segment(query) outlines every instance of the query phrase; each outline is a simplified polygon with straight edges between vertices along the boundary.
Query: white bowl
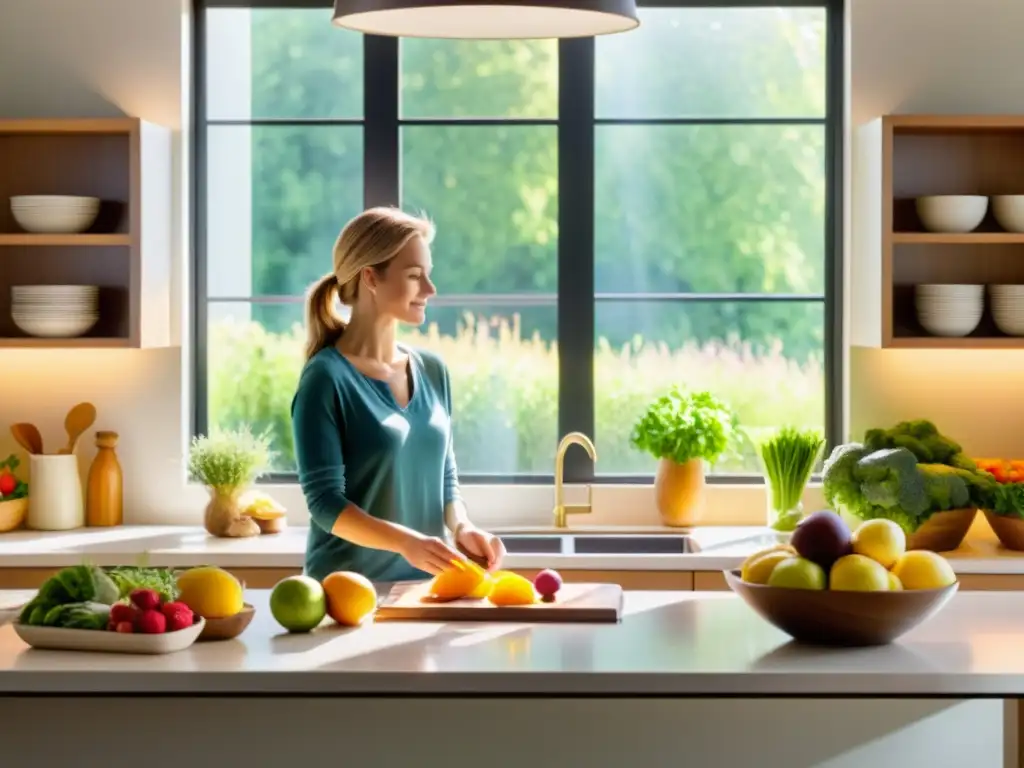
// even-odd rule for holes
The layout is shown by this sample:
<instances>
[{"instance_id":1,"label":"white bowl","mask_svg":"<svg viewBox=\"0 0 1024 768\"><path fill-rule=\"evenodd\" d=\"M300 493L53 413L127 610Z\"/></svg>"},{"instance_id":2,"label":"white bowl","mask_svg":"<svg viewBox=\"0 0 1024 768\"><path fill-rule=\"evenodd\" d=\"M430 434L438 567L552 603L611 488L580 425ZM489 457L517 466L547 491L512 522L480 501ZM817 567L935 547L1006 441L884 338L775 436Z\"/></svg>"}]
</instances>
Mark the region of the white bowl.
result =
<instances>
[{"instance_id":1,"label":"white bowl","mask_svg":"<svg viewBox=\"0 0 1024 768\"><path fill-rule=\"evenodd\" d=\"M963 233L974 231L983 220L987 211L989 202L988 197L977 195L939 195L917 197L915 203L917 213L925 229L930 232Z\"/></svg>"},{"instance_id":2,"label":"white bowl","mask_svg":"<svg viewBox=\"0 0 1024 768\"><path fill-rule=\"evenodd\" d=\"M10 202L12 214L15 220L25 231L33 233L76 233L85 231L93 224L100 210L100 199L92 197L56 196L38 195L40 196L13 196Z\"/></svg>"},{"instance_id":3,"label":"white bowl","mask_svg":"<svg viewBox=\"0 0 1024 768\"><path fill-rule=\"evenodd\" d=\"M29 336L48 338L68 338L80 336L88 332L98 322L98 315L66 318L52 318L22 317L18 315L12 314L12 318L16 326Z\"/></svg>"},{"instance_id":4,"label":"white bowl","mask_svg":"<svg viewBox=\"0 0 1024 768\"><path fill-rule=\"evenodd\" d=\"M1008 232L1013 232L1017 233L1024 232L1024 195L997 195L991 197L991 204L994 216L999 225Z\"/></svg>"}]
</instances>

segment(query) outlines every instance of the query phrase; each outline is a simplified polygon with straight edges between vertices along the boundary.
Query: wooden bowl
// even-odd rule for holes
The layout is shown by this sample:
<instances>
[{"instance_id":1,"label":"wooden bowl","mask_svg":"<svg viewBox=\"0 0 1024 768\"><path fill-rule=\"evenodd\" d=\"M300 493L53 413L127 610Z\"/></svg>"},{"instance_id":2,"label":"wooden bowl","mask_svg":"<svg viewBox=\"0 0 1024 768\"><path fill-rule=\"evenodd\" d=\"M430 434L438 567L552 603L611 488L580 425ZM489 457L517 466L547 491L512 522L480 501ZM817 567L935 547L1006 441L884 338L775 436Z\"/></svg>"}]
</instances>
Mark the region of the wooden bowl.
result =
<instances>
[{"instance_id":1,"label":"wooden bowl","mask_svg":"<svg viewBox=\"0 0 1024 768\"><path fill-rule=\"evenodd\" d=\"M763 618L799 642L818 645L847 646L867 646L888 644L938 612L958 589L958 583L936 590L912 590L888 592L864 592L820 591L773 587L743 582L739 570L725 571L725 577L731 589Z\"/></svg>"},{"instance_id":2,"label":"wooden bowl","mask_svg":"<svg viewBox=\"0 0 1024 768\"><path fill-rule=\"evenodd\" d=\"M254 617L255 609L251 604L245 603L242 610L237 614L227 618L211 619L205 619L206 624L197 641L209 641L228 640L239 636L248 626Z\"/></svg>"},{"instance_id":3,"label":"wooden bowl","mask_svg":"<svg viewBox=\"0 0 1024 768\"><path fill-rule=\"evenodd\" d=\"M966 536L977 514L976 508L943 511L935 513L916 531L907 537L907 550L920 549L938 552L948 552L958 548Z\"/></svg>"},{"instance_id":4,"label":"wooden bowl","mask_svg":"<svg viewBox=\"0 0 1024 768\"><path fill-rule=\"evenodd\" d=\"M989 510L984 510L984 514L990 526L1002 545L1009 550L1024 551L1024 519L998 514Z\"/></svg>"},{"instance_id":5,"label":"wooden bowl","mask_svg":"<svg viewBox=\"0 0 1024 768\"><path fill-rule=\"evenodd\" d=\"M20 527L26 518L29 504L29 497L21 498L0 502L0 532L6 532L14 530Z\"/></svg>"}]
</instances>

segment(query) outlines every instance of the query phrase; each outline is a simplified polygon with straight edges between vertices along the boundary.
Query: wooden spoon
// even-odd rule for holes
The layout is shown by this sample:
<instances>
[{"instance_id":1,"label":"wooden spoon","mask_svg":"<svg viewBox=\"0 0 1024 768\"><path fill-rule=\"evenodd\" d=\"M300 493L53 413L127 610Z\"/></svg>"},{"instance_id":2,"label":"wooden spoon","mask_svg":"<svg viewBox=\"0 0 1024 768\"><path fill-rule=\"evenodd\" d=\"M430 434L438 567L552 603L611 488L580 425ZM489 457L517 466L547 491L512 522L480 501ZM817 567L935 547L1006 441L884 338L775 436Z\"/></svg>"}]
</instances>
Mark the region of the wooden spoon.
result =
<instances>
[{"instance_id":1,"label":"wooden spoon","mask_svg":"<svg viewBox=\"0 0 1024 768\"><path fill-rule=\"evenodd\" d=\"M43 454L43 443L41 435L38 429L34 424L26 423L17 423L11 426L11 432L17 442L30 454Z\"/></svg>"},{"instance_id":2,"label":"wooden spoon","mask_svg":"<svg viewBox=\"0 0 1024 768\"><path fill-rule=\"evenodd\" d=\"M64 448L60 449L59 454L73 454L80 436L94 424L97 414L95 406L89 402L82 402L71 408L65 419L65 426L68 436L68 441Z\"/></svg>"}]
</instances>

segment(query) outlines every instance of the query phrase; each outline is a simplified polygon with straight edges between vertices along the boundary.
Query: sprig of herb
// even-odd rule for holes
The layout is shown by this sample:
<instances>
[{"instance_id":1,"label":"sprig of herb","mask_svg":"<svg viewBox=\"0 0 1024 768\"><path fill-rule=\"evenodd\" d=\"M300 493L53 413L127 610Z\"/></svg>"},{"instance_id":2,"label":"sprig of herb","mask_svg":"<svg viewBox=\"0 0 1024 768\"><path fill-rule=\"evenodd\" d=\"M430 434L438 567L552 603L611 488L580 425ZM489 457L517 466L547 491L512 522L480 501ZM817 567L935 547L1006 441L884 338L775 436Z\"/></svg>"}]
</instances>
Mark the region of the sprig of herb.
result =
<instances>
[{"instance_id":1,"label":"sprig of herb","mask_svg":"<svg viewBox=\"0 0 1024 768\"><path fill-rule=\"evenodd\" d=\"M249 485L264 472L271 462L270 439L266 434L254 435L248 426L235 430L216 431L207 436L196 436L192 441L189 454L188 468L190 477L209 487L220 490L236 490Z\"/></svg>"},{"instance_id":2,"label":"sprig of herb","mask_svg":"<svg viewBox=\"0 0 1024 768\"><path fill-rule=\"evenodd\" d=\"M653 402L635 425L631 435L631 442L634 447L650 454L658 459L669 459L677 463L684 463L692 459L701 459L713 464L729 447L737 432L736 417L731 408L709 392L685 392L677 386Z\"/></svg>"}]
</instances>

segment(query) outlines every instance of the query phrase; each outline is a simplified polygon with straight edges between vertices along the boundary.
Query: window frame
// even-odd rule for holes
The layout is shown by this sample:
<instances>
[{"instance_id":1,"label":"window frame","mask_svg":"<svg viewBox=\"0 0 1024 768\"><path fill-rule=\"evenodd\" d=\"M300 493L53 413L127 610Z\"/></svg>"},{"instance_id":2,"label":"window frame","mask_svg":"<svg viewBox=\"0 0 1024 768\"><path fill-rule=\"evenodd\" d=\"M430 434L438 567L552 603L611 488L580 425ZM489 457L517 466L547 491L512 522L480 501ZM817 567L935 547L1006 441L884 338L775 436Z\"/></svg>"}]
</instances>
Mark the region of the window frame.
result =
<instances>
[{"instance_id":1,"label":"window frame","mask_svg":"<svg viewBox=\"0 0 1024 768\"><path fill-rule=\"evenodd\" d=\"M295 297L209 297L207 287L207 176L206 129L212 125L361 125L364 137L364 207L400 203L401 127L409 125L555 125L559 145L558 274L574 274L574 280L559 280L556 296L559 361L558 435L576 431L595 435L594 342L597 303L602 300L743 301L823 302L824 308L825 437L827 451L845 440L843 215L844 197L845 50L844 27L845 0L637 0L640 8L792 7L823 8L826 13L826 109L823 118L597 118L595 114L595 38L559 40L559 116L548 119L516 119L402 118L400 114L400 41L396 38L364 35L364 109L362 118L209 120L206 112L205 11L214 8L267 8L330 9L331 0L192 0L192 181L190 193L192 276L189 304L191 315L191 435L204 434L208 427L208 306L209 302L282 303L301 301ZM826 197L824 222L825 282L824 294L596 294L594 271L594 177L596 128L600 125L822 125L825 132ZM583 451L568 451L564 461L565 483L649 485L654 475L595 475L593 463ZM550 475L486 475L462 473L460 479L467 485L533 485L554 483L554 465ZM476 294L438 296L433 303L459 306L482 301L492 304L550 301L551 296ZM760 474L708 474L709 484L758 485L765 482ZM269 483L297 483L296 474L273 474L262 479Z\"/></svg>"}]
</instances>

